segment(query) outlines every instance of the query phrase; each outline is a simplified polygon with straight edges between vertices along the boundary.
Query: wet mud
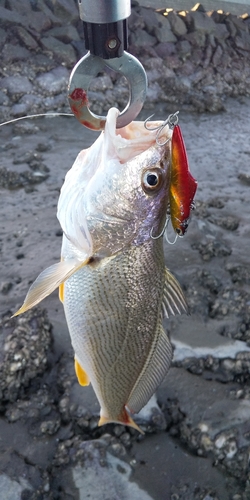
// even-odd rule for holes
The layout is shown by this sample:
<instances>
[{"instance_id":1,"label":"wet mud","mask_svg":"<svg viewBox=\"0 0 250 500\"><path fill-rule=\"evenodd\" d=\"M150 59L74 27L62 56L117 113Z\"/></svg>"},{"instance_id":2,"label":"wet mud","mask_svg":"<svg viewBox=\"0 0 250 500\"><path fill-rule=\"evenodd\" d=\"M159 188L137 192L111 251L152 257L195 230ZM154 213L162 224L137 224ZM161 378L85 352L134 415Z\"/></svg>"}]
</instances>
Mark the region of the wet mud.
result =
<instances>
[{"instance_id":1,"label":"wet mud","mask_svg":"<svg viewBox=\"0 0 250 500\"><path fill-rule=\"evenodd\" d=\"M246 500L250 498L250 478L248 464L250 448L250 354L249 173L250 147L247 140L247 131L250 125L250 101L246 98L228 101L226 111L213 115L180 113L180 123L185 141L192 173L198 181L195 209L186 235L173 245L165 244L166 264L179 280L186 294L191 315L165 321L175 348L173 366L157 393L158 406L154 400L148 412L137 417L146 434L142 436L132 429L116 425L97 428L99 407L91 387L81 388L75 379L72 350L62 307L56 291L37 308L18 318L10 317L21 304L29 286L41 271L59 260L62 233L56 217L57 199L65 176L79 151L92 143L97 134L84 128L73 118L42 118L0 128L1 159L0 164L0 252L1 256L0 299L1 320L0 329L0 483L5 499L88 499L201 500ZM159 105L155 118L166 118L167 112L163 115ZM168 227L168 237L171 242L173 235ZM143 120L149 113L144 111ZM169 108L169 113L177 110Z\"/></svg>"}]
</instances>

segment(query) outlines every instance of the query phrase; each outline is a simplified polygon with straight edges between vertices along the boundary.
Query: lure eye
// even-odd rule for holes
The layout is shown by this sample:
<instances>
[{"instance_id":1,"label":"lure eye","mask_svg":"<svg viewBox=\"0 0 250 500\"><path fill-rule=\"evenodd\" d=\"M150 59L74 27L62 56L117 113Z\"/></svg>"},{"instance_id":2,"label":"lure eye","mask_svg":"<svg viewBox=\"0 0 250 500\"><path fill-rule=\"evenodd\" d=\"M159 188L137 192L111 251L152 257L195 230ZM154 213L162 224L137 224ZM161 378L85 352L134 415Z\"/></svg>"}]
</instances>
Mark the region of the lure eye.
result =
<instances>
[{"instance_id":1,"label":"lure eye","mask_svg":"<svg viewBox=\"0 0 250 500\"><path fill-rule=\"evenodd\" d=\"M152 170L148 170L143 173L142 180L142 186L145 192L149 194L153 193L161 187L162 183L162 173L159 169L156 169Z\"/></svg>"}]
</instances>

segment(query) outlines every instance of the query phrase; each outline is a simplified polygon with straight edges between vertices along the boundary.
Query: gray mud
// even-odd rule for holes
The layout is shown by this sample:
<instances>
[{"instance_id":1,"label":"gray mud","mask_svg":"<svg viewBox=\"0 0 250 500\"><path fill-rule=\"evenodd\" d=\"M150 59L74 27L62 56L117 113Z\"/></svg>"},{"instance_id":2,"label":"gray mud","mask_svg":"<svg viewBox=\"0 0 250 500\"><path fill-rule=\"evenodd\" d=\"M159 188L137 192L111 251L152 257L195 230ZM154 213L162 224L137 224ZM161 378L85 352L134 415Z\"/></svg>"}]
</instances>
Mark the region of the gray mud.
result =
<instances>
[{"instance_id":1,"label":"gray mud","mask_svg":"<svg viewBox=\"0 0 250 500\"><path fill-rule=\"evenodd\" d=\"M73 369L73 354L61 304L56 291L43 302L40 308L17 319L10 319L11 314L20 306L30 284L42 270L60 259L61 231L56 216L56 206L61 185L78 152L92 143L97 134L84 128L73 118L45 118L3 127L0 131L1 165L17 177L26 171L47 173L39 183L24 175L20 184L6 187L3 180L5 173L0 179L1 236L0 241L1 260L0 297L2 319L0 334L1 399L0 410L0 499L87 499L204 500L246 500L250 498L248 460L250 449L250 386L249 382L250 356L249 174L250 149L246 134L250 126L250 100L245 99L228 101L226 112L212 116L185 114L180 110L180 122L185 140L191 169L198 182L196 205L186 236L172 246L165 243L166 264L181 282L189 303L191 316L172 319L165 323L176 349L173 366L157 394L161 411L153 408L150 418L141 417L146 433L144 437L121 426L110 425L101 429L97 428L99 408L92 388L79 388ZM158 108L156 118L166 117Z\"/></svg>"}]
</instances>

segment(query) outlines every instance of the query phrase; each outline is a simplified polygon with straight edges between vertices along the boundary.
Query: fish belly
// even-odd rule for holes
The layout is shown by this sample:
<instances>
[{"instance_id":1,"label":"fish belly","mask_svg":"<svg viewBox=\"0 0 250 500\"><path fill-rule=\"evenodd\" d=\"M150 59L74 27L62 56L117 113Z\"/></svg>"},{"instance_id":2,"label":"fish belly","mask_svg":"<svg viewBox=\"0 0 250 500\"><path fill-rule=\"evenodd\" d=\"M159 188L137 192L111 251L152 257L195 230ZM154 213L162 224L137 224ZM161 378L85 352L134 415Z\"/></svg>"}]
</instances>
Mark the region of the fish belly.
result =
<instances>
[{"instance_id":1,"label":"fish belly","mask_svg":"<svg viewBox=\"0 0 250 500\"><path fill-rule=\"evenodd\" d=\"M131 248L127 251L104 259L94 259L92 263L87 265L79 270L65 282L64 295L64 309L74 351L79 362L88 375L100 403L102 414L115 421L128 402L135 386L151 357L157 343L157 336L161 329L161 306L164 284L164 260L162 244L156 242L155 249L150 241L150 244ZM152 393L156 387L152 387ZM152 394L147 395L148 399Z\"/></svg>"}]
</instances>

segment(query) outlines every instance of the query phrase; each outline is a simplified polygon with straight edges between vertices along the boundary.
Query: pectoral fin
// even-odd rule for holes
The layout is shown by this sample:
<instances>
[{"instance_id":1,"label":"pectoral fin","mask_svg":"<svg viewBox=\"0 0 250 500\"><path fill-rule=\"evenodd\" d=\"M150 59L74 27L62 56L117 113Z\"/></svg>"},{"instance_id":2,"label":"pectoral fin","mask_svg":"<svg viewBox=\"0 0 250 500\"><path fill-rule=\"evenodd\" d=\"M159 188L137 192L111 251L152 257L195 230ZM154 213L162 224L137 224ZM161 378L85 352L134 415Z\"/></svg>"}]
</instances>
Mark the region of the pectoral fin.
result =
<instances>
[{"instance_id":1,"label":"pectoral fin","mask_svg":"<svg viewBox=\"0 0 250 500\"><path fill-rule=\"evenodd\" d=\"M90 384L90 380L87 374L83 369L77 360L76 358L75 361L75 370L78 381L81 386L87 386Z\"/></svg>"},{"instance_id":2,"label":"pectoral fin","mask_svg":"<svg viewBox=\"0 0 250 500\"><path fill-rule=\"evenodd\" d=\"M177 280L170 272L166 267L165 272L165 283L163 295L162 306L163 316L168 318L171 315L186 313L188 314L188 306L184 294L180 285Z\"/></svg>"},{"instance_id":3,"label":"pectoral fin","mask_svg":"<svg viewBox=\"0 0 250 500\"><path fill-rule=\"evenodd\" d=\"M81 262L77 259L73 259L61 262L53 265L46 269L39 275L35 281L31 286L27 294L23 306L12 316L16 316L23 313L37 304L47 296L51 294L58 286L66 280L74 273L89 262L89 257L85 261Z\"/></svg>"}]
</instances>

